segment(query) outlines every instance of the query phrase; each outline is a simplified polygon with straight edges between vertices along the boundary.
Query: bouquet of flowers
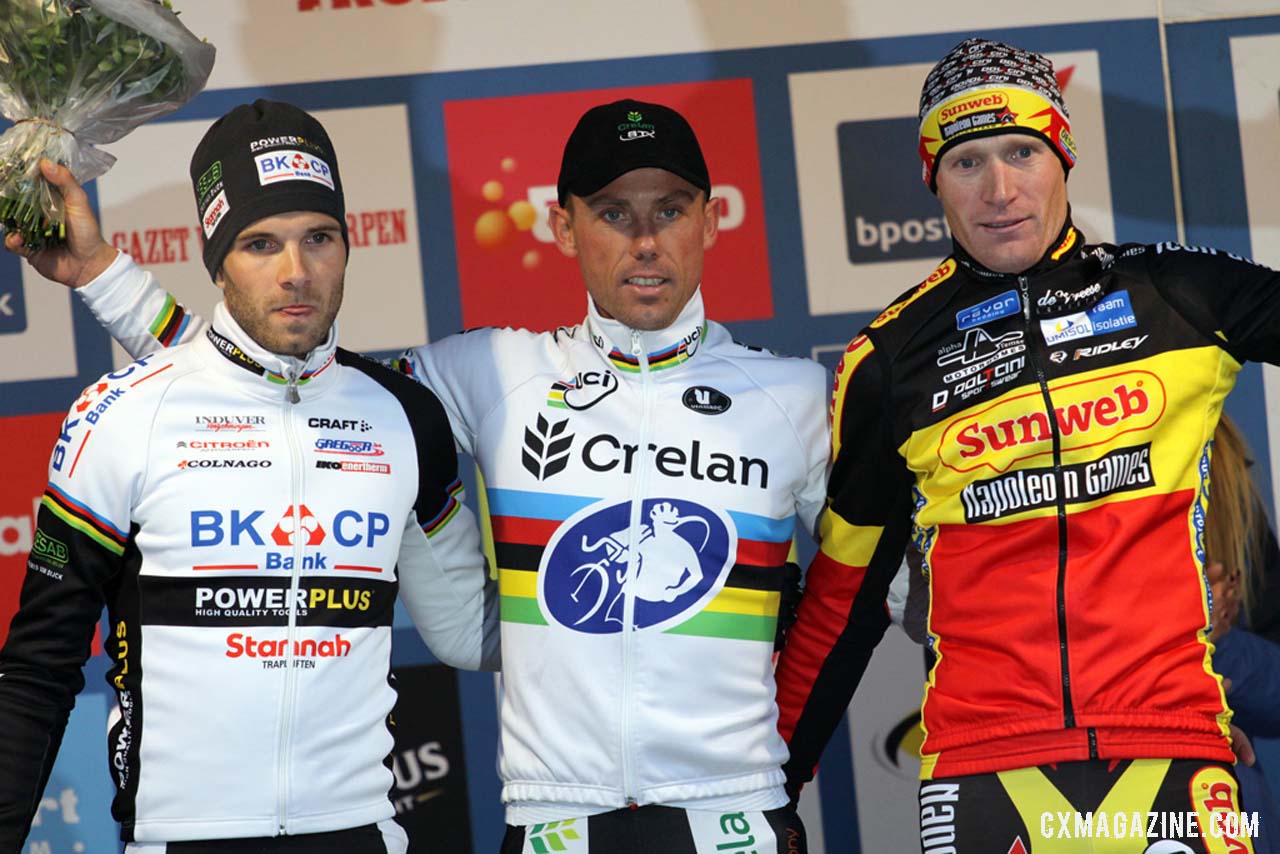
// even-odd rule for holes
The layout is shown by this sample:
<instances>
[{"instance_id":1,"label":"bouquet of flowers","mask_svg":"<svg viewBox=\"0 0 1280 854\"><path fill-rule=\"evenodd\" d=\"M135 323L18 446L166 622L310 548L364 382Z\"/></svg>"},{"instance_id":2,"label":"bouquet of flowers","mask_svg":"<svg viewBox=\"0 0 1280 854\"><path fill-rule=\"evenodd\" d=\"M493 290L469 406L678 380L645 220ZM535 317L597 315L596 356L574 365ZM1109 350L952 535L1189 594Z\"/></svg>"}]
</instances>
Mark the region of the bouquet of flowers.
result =
<instances>
[{"instance_id":1,"label":"bouquet of flowers","mask_svg":"<svg viewBox=\"0 0 1280 854\"><path fill-rule=\"evenodd\" d=\"M168 0L0 0L0 112L15 124L0 137L0 226L20 232L29 248L57 245L64 237L60 195L42 178L38 164L43 157L68 167L82 184L105 173L116 159L93 146L120 139L143 122L178 109L202 90L213 66L215 49L195 37L180 23Z\"/></svg>"}]
</instances>

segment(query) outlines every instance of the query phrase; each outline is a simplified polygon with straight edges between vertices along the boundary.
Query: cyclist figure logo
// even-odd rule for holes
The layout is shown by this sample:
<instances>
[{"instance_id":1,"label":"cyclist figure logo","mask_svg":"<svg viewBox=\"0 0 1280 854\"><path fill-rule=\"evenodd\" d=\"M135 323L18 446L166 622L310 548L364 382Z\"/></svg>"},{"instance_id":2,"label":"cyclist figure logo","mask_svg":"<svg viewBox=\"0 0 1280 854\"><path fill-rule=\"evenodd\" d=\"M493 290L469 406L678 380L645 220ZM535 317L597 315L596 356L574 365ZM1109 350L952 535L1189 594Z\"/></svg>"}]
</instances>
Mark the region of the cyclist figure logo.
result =
<instances>
[{"instance_id":1,"label":"cyclist figure logo","mask_svg":"<svg viewBox=\"0 0 1280 854\"><path fill-rule=\"evenodd\" d=\"M638 541L632 547L629 538L630 505L623 502L566 522L547 550L540 579L547 609L564 627L594 633L614 633L622 630L626 597L635 598L634 627L646 628L681 615L710 592L720 588L737 540L723 520L707 507L676 499L656 499L643 502Z\"/></svg>"}]
</instances>

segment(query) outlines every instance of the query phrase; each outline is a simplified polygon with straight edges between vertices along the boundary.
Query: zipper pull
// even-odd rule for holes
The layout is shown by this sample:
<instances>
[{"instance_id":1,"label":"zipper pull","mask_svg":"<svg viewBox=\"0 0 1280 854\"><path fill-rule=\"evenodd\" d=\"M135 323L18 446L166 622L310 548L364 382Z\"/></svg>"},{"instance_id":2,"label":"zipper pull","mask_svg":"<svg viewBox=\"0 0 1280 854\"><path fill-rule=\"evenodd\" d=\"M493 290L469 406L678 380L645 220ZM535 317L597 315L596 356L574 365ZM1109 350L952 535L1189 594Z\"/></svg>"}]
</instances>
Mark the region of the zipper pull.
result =
<instances>
[{"instance_id":1,"label":"zipper pull","mask_svg":"<svg viewBox=\"0 0 1280 854\"><path fill-rule=\"evenodd\" d=\"M1024 318L1029 322L1031 318L1029 291L1027 285L1027 280L1025 276L1020 276L1018 280L1022 298L1022 306Z\"/></svg>"},{"instance_id":2,"label":"zipper pull","mask_svg":"<svg viewBox=\"0 0 1280 854\"><path fill-rule=\"evenodd\" d=\"M298 389L298 375L297 370L290 368L287 374L287 398L290 403L296 404L300 402L300 395Z\"/></svg>"},{"instance_id":3,"label":"zipper pull","mask_svg":"<svg viewBox=\"0 0 1280 854\"><path fill-rule=\"evenodd\" d=\"M631 333L632 343L631 354L637 356L641 355L643 351L640 332L633 329Z\"/></svg>"}]
</instances>

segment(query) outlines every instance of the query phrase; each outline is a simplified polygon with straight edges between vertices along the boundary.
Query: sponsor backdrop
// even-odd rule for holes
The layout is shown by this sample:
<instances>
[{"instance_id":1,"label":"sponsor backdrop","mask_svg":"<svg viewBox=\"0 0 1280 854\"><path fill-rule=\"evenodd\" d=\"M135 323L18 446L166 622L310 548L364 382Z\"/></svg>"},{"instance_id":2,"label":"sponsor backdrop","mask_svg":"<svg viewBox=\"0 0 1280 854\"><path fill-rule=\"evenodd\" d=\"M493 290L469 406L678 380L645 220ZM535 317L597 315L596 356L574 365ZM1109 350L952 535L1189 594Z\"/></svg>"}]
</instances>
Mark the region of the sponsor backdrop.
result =
<instances>
[{"instance_id":1,"label":"sponsor backdrop","mask_svg":"<svg viewBox=\"0 0 1280 854\"><path fill-rule=\"evenodd\" d=\"M834 364L849 338L890 298L928 275L950 242L938 204L919 182L914 119L920 83L929 65L962 38L978 31L1051 54L1057 66L1082 156L1070 183L1076 221L1092 239L1208 243L1280 267L1280 7L1273 1L1238 0L1213 20L1197 20L1199 4L1154 0L1088 0L1042 8L1015 0L910 7L862 0L810 0L781 14L770 0L654 0L644 5L443 0L224 0L181 3L187 25L219 46L219 59L207 92L178 114L143 128L113 147L117 167L90 188L109 240L147 265L191 307L207 315L216 295L198 261L200 238L185 170L189 153L210 119L256 96L291 100L319 114L339 147L347 190L352 252L342 326L345 345L382 355L474 325L506 324L546 328L580 319L585 305L574 264L557 253L544 222L564 139L583 108L624 94L669 103L687 113L704 143L722 216L722 237L708 257L705 286L708 311L743 340ZM76 299L0 256L0 435L9 461L0 484L0 628L16 605L47 460L66 408L86 385L124 360ZM491 676L455 673L435 663L400 614L395 639L400 701L392 799L418 850L493 852L503 831L495 768L495 687ZM914 851L916 717L922 674L920 651L893 629L802 804L814 852ZM95 658L26 852L116 851L103 735L113 702ZM1247 368L1229 407L1251 437L1268 497L1280 457L1280 419L1266 416L1280 390L1280 372Z\"/></svg>"}]
</instances>

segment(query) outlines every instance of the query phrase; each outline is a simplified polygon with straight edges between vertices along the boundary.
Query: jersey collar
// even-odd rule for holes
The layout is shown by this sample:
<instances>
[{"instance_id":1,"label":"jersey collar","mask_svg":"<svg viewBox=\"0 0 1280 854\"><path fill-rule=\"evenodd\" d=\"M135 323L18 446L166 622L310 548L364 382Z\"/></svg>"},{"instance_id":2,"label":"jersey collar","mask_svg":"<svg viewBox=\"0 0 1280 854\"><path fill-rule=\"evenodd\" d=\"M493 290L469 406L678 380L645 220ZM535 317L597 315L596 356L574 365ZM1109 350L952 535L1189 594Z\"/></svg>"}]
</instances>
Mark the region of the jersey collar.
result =
<instances>
[{"instance_id":1,"label":"jersey collar","mask_svg":"<svg viewBox=\"0 0 1280 854\"><path fill-rule=\"evenodd\" d=\"M1037 278L1084 256L1085 235L1073 224L1069 210L1060 233L1036 264L1021 273L1001 273L990 270L975 259L953 237L953 255L959 264L980 279L1005 282L1022 278Z\"/></svg>"},{"instance_id":2,"label":"jersey collar","mask_svg":"<svg viewBox=\"0 0 1280 854\"><path fill-rule=\"evenodd\" d=\"M671 325L660 330L648 331L634 330L615 319L602 317L592 299L588 297L588 312L586 324L592 344L613 367L623 374L639 374L641 370L640 354L644 353L650 371L666 370L683 364L695 356L705 340L707 331L703 302L699 287Z\"/></svg>"},{"instance_id":3,"label":"jersey collar","mask_svg":"<svg viewBox=\"0 0 1280 854\"><path fill-rule=\"evenodd\" d=\"M301 359L268 351L248 336L229 313L221 301L215 308L213 321L206 333L206 341L219 357L215 363L233 368L231 375L273 390L273 394L288 394L291 384L301 394L304 389L314 393L335 379L337 372L332 370L336 354L337 328L336 322L330 329L325 341Z\"/></svg>"}]
</instances>

